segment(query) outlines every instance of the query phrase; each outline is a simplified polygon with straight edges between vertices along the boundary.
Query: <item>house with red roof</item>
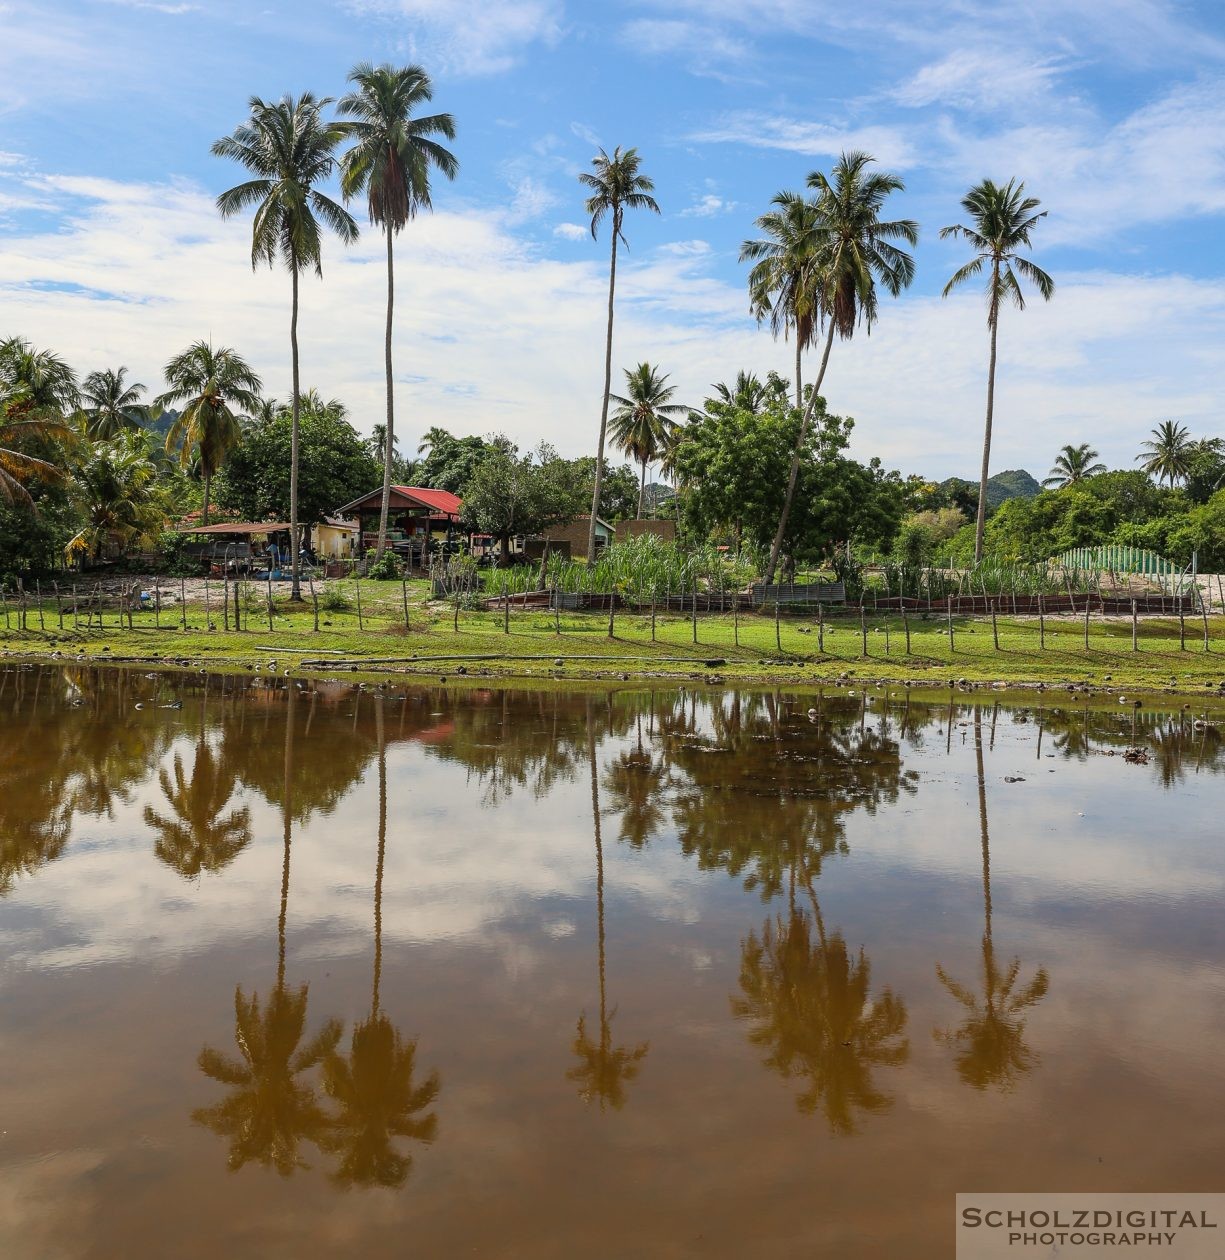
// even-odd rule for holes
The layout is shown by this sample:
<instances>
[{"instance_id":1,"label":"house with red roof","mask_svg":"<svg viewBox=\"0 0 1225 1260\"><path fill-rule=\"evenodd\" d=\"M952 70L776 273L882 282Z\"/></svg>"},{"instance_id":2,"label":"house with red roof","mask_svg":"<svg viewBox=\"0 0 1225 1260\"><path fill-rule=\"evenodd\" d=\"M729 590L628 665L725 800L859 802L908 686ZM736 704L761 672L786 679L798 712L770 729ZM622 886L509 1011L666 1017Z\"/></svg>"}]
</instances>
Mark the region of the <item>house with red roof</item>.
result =
<instances>
[{"instance_id":1,"label":"house with red roof","mask_svg":"<svg viewBox=\"0 0 1225 1260\"><path fill-rule=\"evenodd\" d=\"M468 535L461 527L462 500L450 492L429 488L393 484L390 488L388 523L388 545L415 566L425 567L431 544L444 546ZM335 516L358 519L359 524L359 547L363 554L377 545L383 488L379 488L337 509Z\"/></svg>"}]
</instances>

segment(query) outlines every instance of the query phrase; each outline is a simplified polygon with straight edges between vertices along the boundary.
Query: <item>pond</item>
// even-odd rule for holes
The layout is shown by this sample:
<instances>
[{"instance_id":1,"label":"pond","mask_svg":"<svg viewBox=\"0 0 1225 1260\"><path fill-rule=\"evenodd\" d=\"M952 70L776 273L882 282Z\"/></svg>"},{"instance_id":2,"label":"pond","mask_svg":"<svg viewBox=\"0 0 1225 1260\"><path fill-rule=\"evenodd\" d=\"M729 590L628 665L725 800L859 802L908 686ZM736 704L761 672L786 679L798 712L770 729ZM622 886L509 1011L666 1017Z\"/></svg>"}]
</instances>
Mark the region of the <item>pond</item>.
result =
<instances>
[{"instance_id":1,"label":"pond","mask_svg":"<svg viewBox=\"0 0 1225 1260\"><path fill-rule=\"evenodd\" d=\"M813 694L633 687L577 692L299 682L278 669L242 678L45 666L0 669L0 1255L14 1258L402 1256L949 1256L957 1191L1217 1190L1225 1158L1225 842L1225 743L1203 716L1061 696L1059 703L840 687Z\"/></svg>"}]
</instances>

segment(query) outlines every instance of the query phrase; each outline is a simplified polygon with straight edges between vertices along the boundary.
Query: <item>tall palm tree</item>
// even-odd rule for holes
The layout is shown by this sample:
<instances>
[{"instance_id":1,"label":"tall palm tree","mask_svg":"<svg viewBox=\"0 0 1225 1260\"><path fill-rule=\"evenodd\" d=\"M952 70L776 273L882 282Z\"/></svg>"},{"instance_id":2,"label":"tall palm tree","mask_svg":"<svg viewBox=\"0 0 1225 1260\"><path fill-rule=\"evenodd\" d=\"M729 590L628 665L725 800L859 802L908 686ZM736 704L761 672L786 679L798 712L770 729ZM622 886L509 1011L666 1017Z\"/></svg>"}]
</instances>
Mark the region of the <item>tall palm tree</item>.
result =
<instances>
[{"instance_id":1,"label":"tall palm tree","mask_svg":"<svg viewBox=\"0 0 1225 1260\"><path fill-rule=\"evenodd\" d=\"M141 403L140 399L147 388L139 382L126 383L127 367L121 366L117 369L107 369L90 373L85 379L81 390L87 435L94 441L108 441L126 431L138 429L156 417L155 409Z\"/></svg>"},{"instance_id":2,"label":"tall palm tree","mask_svg":"<svg viewBox=\"0 0 1225 1260\"><path fill-rule=\"evenodd\" d=\"M601 495L604 454L611 389L612 341L618 240L628 244L623 232L624 212L629 209L648 209L659 215L660 209L653 196L654 182L640 172L641 159L635 147L623 150L618 145L610 157L602 147L592 162L593 172L580 172L579 180L591 193L585 204L586 211L591 217L590 228L593 239L597 239L599 225L607 215L611 218L611 246L604 384L587 547L588 559L595 559L596 524Z\"/></svg>"},{"instance_id":3,"label":"tall palm tree","mask_svg":"<svg viewBox=\"0 0 1225 1260\"><path fill-rule=\"evenodd\" d=\"M1075 446L1068 444L1063 446L1053 465L1049 476L1043 480L1042 485L1063 488L1076 484L1088 477L1096 475L1106 471L1106 465L1097 461L1099 453L1086 442Z\"/></svg>"},{"instance_id":4,"label":"tall palm tree","mask_svg":"<svg viewBox=\"0 0 1225 1260\"><path fill-rule=\"evenodd\" d=\"M828 332L818 372L801 417L784 504L765 575L766 583L773 582L795 497L802 454L825 375L834 336L848 341L862 321L869 332L878 312L877 283L895 297L913 281L914 257L892 242L917 245L919 226L912 220L881 221L880 214L888 195L904 189L904 182L894 174L869 170L875 159L861 151L843 152L830 177L819 171L810 173L807 183L816 193L817 224L814 230L813 257L816 317L828 320Z\"/></svg>"},{"instance_id":5,"label":"tall palm tree","mask_svg":"<svg viewBox=\"0 0 1225 1260\"><path fill-rule=\"evenodd\" d=\"M341 1185L376 1185L396 1187L404 1184L411 1170L412 1158L396 1148L393 1138L402 1137L428 1143L437 1135L437 1116L432 1112L420 1116L437 1098L441 1084L436 1071L414 1085L416 1040L404 1041L392 1022L380 1011L382 892L386 847L387 810L386 751L382 705L375 710L378 746L379 820L374 909L375 941L371 1017L354 1026L349 1055L330 1054L324 1065L324 1089L340 1106L333 1143L341 1158L332 1179Z\"/></svg>"},{"instance_id":6,"label":"tall palm tree","mask_svg":"<svg viewBox=\"0 0 1225 1260\"><path fill-rule=\"evenodd\" d=\"M393 239L419 211L431 209L430 168L435 168L453 181L458 171L458 159L433 137L455 138L454 120L449 113L415 117L415 112L433 97L431 78L419 65L396 67L363 62L353 69L347 80L356 87L338 102L338 112L349 120L348 129L355 142L342 159L342 188L346 199L365 192L370 220L381 225L387 242L387 299L385 337L386 419L382 454L384 473L376 558L385 551L394 450L394 400L392 350L394 290Z\"/></svg>"},{"instance_id":7,"label":"tall palm tree","mask_svg":"<svg viewBox=\"0 0 1225 1260\"><path fill-rule=\"evenodd\" d=\"M1194 447L1186 426L1168 420L1162 422L1152 430L1152 438L1142 443L1142 452L1135 459L1142 464L1143 471L1156 478L1158 482L1167 481L1171 489L1177 481L1185 479L1190 469L1190 461Z\"/></svg>"},{"instance_id":8,"label":"tall palm tree","mask_svg":"<svg viewBox=\"0 0 1225 1260\"><path fill-rule=\"evenodd\" d=\"M627 396L609 395L619 408L611 415L613 443L641 465L640 488L636 517L642 517L647 467L668 447L671 435L677 426L671 417L689 411L687 407L669 402L677 388L667 384L670 377L645 361L632 370L625 370Z\"/></svg>"},{"instance_id":9,"label":"tall palm tree","mask_svg":"<svg viewBox=\"0 0 1225 1260\"><path fill-rule=\"evenodd\" d=\"M204 480L203 525L208 524L212 479L241 437L240 416L258 411L261 381L244 359L228 346L214 349L210 343L197 341L167 363L164 373L168 388L154 402L159 408L179 403L184 406L166 434L166 451L178 451L181 466L188 467L198 453L200 473Z\"/></svg>"},{"instance_id":10,"label":"tall palm tree","mask_svg":"<svg viewBox=\"0 0 1225 1260\"><path fill-rule=\"evenodd\" d=\"M716 397L723 402L756 415L761 411L767 396L767 388L754 373L739 370L734 385L730 386L724 382L716 383L713 387Z\"/></svg>"},{"instance_id":11,"label":"tall palm tree","mask_svg":"<svg viewBox=\"0 0 1225 1260\"><path fill-rule=\"evenodd\" d=\"M811 347L819 326L821 311L816 263L820 218L817 202L795 192L781 191L771 201L776 208L756 219L756 225L765 235L763 239L744 241L739 260L756 262L749 275L750 309L759 324L768 318L775 338L795 332L795 384L796 408L803 406L802 375L802 353Z\"/></svg>"},{"instance_id":12,"label":"tall palm tree","mask_svg":"<svg viewBox=\"0 0 1225 1260\"><path fill-rule=\"evenodd\" d=\"M358 237L357 224L342 206L318 190L317 185L331 176L335 163L335 151L347 132L345 125L324 119L322 112L332 98L318 99L310 92L271 103L252 96L249 118L211 147L214 154L241 162L255 177L222 193L216 201L221 215L227 218L254 206L251 258L253 270L262 262L271 267L280 259L290 272L292 289L290 336L292 365L292 404L290 502L292 569L291 599L301 599L298 507L300 372L298 337L299 274L309 266L321 277L322 227L330 228L346 245Z\"/></svg>"},{"instance_id":13,"label":"tall palm tree","mask_svg":"<svg viewBox=\"0 0 1225 1260\"><path fill-rule=\"evenodd\" d=\"M963 197L961 204L972 225L957 224L941 229L940 238L964 238L976 252L974 258L951 276L942 293L946 297L962 284L989 269L986 290L990 336L990 354L983 452L975 532L975 562L982 561L993 417L999 313L1005 298L1023 311L1025 303L1018 275L1032 283L1046 302L1054 295L1054 279L1017 251L1031 247L1031 233L1047 212L1038 210L1040 200L1024 196L1024 183L1011 178L1003 187L985 179Z\"/></svg>"}]
</instances>

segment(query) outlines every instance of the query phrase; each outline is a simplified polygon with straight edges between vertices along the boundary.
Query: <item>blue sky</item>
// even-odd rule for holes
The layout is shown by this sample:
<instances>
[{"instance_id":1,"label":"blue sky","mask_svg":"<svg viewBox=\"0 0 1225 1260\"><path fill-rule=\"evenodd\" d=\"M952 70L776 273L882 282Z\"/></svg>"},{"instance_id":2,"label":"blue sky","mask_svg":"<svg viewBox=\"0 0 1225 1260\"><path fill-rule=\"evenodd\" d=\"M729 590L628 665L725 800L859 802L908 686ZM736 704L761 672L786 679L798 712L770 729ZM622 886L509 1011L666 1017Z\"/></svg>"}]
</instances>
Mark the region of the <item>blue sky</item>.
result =
<instances>
[{"instance_id":1,"label":"blue sky","mask_svg":"<svg viewBox=\"0 0 1225 1260\"><path fill-rule=\"evenodd\" d=\"M791 355L749 319L738 247L776 190L797 187L846 147L864 147L908 184L891 209L922 224L916 283L901 301L886 300L873 335L835 346L825 390L831 409L856 416L856 453L930 475L974 473L985 385L986 334L980 297L939 298L965 247L936 240L970 182L1018 175L1049 209L1033 254L1058 280L1055 301L1004 319L995 468L1023 465L1042 476L1061 442L1090 440L1112 464L1128 464L1149 427L1167 417L1219 435L1225 336L1221 219L1225 203L1225 14L1221 5L1173 0L887 1L865 7L810 0L652 0L598 5L562 0L375 0L266 6L114 0L37 4L0 0L0 328L63 351L82 371L121 362L156 389L164 360L196 336L235 345L250 357L274 394L288 389L286 277L249 272L245 224L219 222L211 200L240 173L209 155L209 143L241 120L249 94L338 93L355 60L419 60L435 78L437 107L456 115L461 176L401 239L396 400L406 449L433 423L461 432L505 431L526 446L543 436L571 455L592 448L601 382L606 241L589 240L577 177L597 145L636 144L665 213L634 217L618 312L615 367L657 361L692 404L741 367L787 370ZM382 244L370 230L356 249L325 255L325 281L308 285L302 325L304 380L350 403L356 425L367 430L381 412Z\"/></svg>"}]
</instances>

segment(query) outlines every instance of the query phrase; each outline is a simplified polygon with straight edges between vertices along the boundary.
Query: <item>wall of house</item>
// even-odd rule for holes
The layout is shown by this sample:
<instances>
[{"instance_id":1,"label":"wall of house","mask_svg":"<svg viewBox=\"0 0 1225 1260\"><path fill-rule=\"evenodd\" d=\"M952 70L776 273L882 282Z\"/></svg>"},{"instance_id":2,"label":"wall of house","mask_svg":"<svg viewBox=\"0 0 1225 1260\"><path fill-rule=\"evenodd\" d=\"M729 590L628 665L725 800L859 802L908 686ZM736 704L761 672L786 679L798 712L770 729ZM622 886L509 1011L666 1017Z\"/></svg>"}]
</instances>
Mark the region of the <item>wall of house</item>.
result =
<instances>
[{"instance_id":1,"label":"wall of house","mask_svg":"<svg viewBox=\"0 0 1225 1260\"><path fill-rule=\"evenodd\" d=\"M676 522L672 520L626 520L618 522L615 527L615 539L619 543L644 535L654 535L666 542L674 542L676 537Z\"/></svg>"}]
</instances>

